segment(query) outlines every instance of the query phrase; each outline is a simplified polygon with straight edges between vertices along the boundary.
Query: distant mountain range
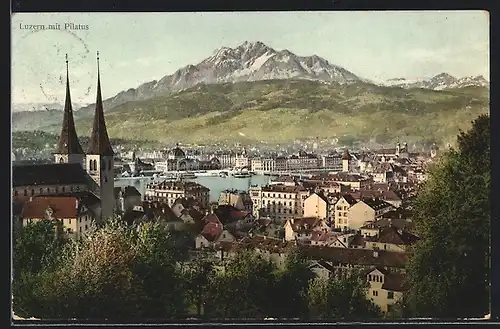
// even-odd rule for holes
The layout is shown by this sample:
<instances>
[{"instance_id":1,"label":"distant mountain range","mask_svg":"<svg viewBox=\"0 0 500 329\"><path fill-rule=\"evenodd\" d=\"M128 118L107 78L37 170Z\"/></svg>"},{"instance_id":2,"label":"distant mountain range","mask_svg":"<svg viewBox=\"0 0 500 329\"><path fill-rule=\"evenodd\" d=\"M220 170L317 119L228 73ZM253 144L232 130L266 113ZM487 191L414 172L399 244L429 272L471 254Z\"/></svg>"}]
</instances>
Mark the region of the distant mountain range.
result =
<instances>
[{"instance_id":1,"label":"distant mountain range","mask_svg":"<svg viewBox=\"0 0 500 329\"><path fill-rule=\"evenodd\" d=\"M458 79L444 72L428 79L410 80L402 78L391 79L382 83L373 83L316 55L308 56L299 56L287 50L278 51L260 42L245 42L235 48L222 47L199 63L181 68L174 73L119 93L104 101L108 128L113 136L126 139L130 137L152 140L159 139L203 141L209 137L214 141L230 137L234 139L244 137L254 141L276 139L282 141L319 134L324 137L364 134L366 138L384 135L387 139L410 134L415 140L419 136L430 138L447 138L461 127L463 123L449 123L450 117L454 115L456 120L472 119L475 114L488 112L489 96L489 83L481 76ZM41 130L59 133L62 104L18 104L13 106L13 130ZM73 104L78 130L84 135L89 133L95 104L83 106L77 112L78 104ZM392 131L388 121L398 126ZM428 128L416 127L417 121ZM425 120L435 120L431 127ZM433 137L432 126L438 131ZM337 131L330 131L333 126ZM315 129L310 128L314 122Z\"/></svg>"},{"instance_id":2,"label":"distant mountain range","mask_svg":"<svg viewBox=\"0 0 500 329\"><path fill-rule=\"evenodd\" d=\"M483 76L456 78L446 73L442 73L427 79L410 80L405 78L398 78L390 79L381 83L374 83L369 80L361 78L340 66L330 63L325 59L316 55L308 56L299 56L287 50L278 51L259 41L255 42L246 41L235 48L223 47L215 50L213 54L196 65L188 65L179 69L175 73L165 76L159 80L154 80L140 85L136 88L131 88L105 100L104 105L105 110L109 110L117 106L130 101L142 100L154 97L167 95L201 84L213 84L231 82L254 81L285 79L301 79L321 81L327 83L332 83L346 84L358 82L369 82L380 85L407 88L420 88L436 90L474 86L489 87L489 83ZM28 103L26 104L14 104L12 108L13 112L46 110L51 109L63 109L63 104L44 104ZM95 104L73 104L74 111L80 109L84 112L93 110ZM81 116L87 116L83 112Z\"/></svg>"},{"instance_id":3,"label":"distant mountain range","mask_svg":"<svg viewBox=\"0 0 500 329\"><path fill-rule=\"evenodd\" d=\"M419 88L437 90L460 88L475 86L480 87L489 87L489 82L481 75L474 77L470 77L456 78L447 73L441 73L431 78L425 79L415 79L411 80L403 78L398 78L390 79L383 83L382 85L399 87L408 89L411 88Z\"/></svg>"},{"instance_id":4,"label":"distant mountain range","mask_svg":"<svg viewBox=\"0 0 500 329\"><path fill-rule=\"evenodd\" d=\"M20 112L31 112L44 111L59 110L63 110L64 105L59 103L12 103L11 108L13 113ZM83 104L73 103L72 105L75 110L85 106L88 104Z\"/></svg>"}]
</instances>

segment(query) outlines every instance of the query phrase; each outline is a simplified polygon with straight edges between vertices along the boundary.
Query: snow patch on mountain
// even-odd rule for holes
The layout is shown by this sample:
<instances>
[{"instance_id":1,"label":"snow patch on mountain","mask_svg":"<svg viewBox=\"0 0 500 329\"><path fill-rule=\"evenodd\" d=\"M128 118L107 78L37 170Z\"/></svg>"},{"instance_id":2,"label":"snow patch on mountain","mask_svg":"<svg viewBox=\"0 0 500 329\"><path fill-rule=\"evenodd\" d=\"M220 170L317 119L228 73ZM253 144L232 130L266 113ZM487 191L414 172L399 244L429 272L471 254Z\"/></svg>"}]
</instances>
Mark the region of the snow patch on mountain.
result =
<instances>
[{"instance_id":1,"label":"snow patch on mountain","mask_svg":"<svg viewBox=\"0 0 500 329\"><path fill-rule=\"evenodd\" d=\"M474 86L477 87L489 87L489 83L482 75L474 77L472 76L460 78L457 78L447 73L442 73L430 78L417 78L413 79L401 78L396 78L390 79L380 84L387 86L394 86L404 88L419 88L436 90L440 90L456 88L462 88Z\"/></svg>"}]
</instances>

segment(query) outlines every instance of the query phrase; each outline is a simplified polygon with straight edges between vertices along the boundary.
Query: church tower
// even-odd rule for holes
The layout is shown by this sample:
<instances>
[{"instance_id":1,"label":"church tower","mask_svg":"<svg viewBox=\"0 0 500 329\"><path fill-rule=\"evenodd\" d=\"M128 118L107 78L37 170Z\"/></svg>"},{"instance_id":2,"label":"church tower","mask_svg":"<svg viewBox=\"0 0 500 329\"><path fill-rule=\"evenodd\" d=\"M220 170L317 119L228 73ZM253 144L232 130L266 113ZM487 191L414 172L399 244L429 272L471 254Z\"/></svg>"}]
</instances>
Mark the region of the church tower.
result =
<instances>
[{"instance_id":1,"label":"church tower","mask_svg":"<svg viewBox=\"0 0 500 329\"><path fill-rule=\"evenodd\" d=\"M86 158L86 170L99 187L99 194L101 201L101 220L105 220L113 216L115 204L114 191L114 154L109 139L105 123L100 81L99 54L97 52L97 68L98 72L96 105L92 132Z\"/></svg>"},{"instance_id":2,"label":"church tower","mask_svg":"<svg viewBox=\"0 0 500 329\"><path fill-rule=\"evenodd\" d=\"M61 132L57 148L54 154L55 163L78 163L84 166L84 161L85 155L80 143L76 132L73 114L69 82L69 67L67 53L66 55L66 72L67 76L66 83L66 90L64 112Z\"/></svg>"},{"instance_id":3,"label":"church tower","mask_svg":"<svg viewBox=\"0 0 500 329\"><path fill-rule=\"evenodd\" d=\"M349 152L347 148L344 151L342 158L342 171L345 172L349 172L351 168L351 163L352 157Z\"/></svg>"}]
</instances>

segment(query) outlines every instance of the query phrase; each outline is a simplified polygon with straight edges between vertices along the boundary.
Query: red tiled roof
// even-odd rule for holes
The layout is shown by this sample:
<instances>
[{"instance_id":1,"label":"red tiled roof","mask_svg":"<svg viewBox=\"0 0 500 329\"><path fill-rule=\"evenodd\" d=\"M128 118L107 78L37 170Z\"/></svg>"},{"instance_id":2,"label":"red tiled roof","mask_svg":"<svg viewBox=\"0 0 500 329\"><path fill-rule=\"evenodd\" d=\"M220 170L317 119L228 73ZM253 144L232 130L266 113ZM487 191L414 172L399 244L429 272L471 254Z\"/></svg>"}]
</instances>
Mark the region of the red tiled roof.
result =
<instances>
[{"instance_id":1,"label":"red tiled roof","mask_svg":"<svg viewBox=\"0 0 500 329\"><path fill-rule=\"evenodd\" d=\"M22 212L23 218L31 218L36 219L45 217L45 212L49 207L52 209L54 218L77 218L79 205L79 200L75 197L35 197L30 201L25 202Z\"/></svg>"},{"instance_id":2,"label":"red tiled roof","mask_svg":"<svg viewBox=\"0 0 500 329\"><path fill-rule=\"evenodd\" d=\"M204 227L201 233L208 241L215 241L221 233L222 233L223 229L221 224L216 222L208 222Z\"/></svg>"}]
</instances>

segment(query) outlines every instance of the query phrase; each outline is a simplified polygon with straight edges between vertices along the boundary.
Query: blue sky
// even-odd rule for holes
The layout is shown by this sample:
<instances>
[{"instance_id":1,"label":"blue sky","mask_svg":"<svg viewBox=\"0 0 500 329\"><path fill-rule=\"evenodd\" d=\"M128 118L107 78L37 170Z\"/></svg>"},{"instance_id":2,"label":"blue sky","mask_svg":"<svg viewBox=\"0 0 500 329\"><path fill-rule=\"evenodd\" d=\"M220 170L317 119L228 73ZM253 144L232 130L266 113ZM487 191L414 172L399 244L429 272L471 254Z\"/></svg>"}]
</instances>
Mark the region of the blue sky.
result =
<instances>
[{"instance_id":1,"label":"blue sky","mask_svg":"<svg viewBox=\"0 0 500 329\"><path fill-rule=\"evenodd\" d=\"M303 56L316 54L364 78L382 80L398 77L414 78L431 76L444 72L457 76L483 75L489 80L489 15L483 11L462 11L372 12L257 12L211 13L114 13L16 14L12 16L12 97L14 103L39 102L62 102L64 98L63 78L65 73L64 53L69 55L73 102L86 103L95 101L95 52L100 50L103 96L108 98L123 90L136 87L141 83L161 78L188 64L196 64L223 46L235 47L246 41L261 41L277 50L286 49ZM22 28L37 24L61 24L61 30L33 30ZM64 30L65 23L88 25L88 30Z\"/></svg>"}]
</instances>

